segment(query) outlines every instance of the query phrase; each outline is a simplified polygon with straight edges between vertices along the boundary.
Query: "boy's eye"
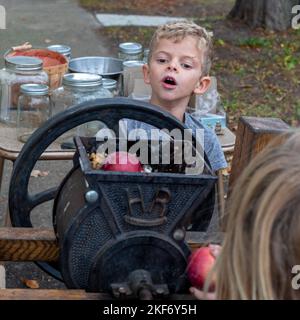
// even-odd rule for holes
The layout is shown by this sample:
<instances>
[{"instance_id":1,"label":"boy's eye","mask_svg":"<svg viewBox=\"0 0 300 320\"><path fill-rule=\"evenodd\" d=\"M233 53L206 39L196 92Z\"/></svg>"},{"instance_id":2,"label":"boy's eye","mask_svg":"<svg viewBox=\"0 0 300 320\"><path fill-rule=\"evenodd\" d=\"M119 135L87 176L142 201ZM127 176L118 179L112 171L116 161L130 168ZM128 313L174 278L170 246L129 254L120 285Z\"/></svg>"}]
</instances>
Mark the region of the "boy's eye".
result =
<instances>
[{"instance_id":1,"label":"boy's eye","mask_svg":"<svg viewBox=\"0 0 300 320\"><path fill-rule=\"evenodd\" d=\"M184 63L182 63L182 67L186 69L191 69L192 67L192 65Z\"/></svg>"},{"instance_id":2,"label":"boy's eye","mask_svg":"<svg viewBox=\"0 0 300 320\"><path fill-rule=\"evenodd\" d=\"M157 61L159 63L163 63L167 62L167 59L162 58L158 58Z\"/></svg>"}]
</instances>

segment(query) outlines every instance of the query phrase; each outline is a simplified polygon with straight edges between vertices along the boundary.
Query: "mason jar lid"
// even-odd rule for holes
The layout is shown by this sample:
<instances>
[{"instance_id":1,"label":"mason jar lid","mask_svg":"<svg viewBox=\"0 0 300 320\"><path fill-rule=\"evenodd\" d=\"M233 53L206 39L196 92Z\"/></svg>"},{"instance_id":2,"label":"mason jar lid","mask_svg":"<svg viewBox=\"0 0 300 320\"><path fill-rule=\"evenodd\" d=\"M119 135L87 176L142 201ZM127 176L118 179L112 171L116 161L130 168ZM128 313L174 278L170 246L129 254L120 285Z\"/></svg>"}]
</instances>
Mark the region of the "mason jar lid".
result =
<instances>
[{"instance_id":1,"label":"mason jar lid","mask_svg":"<svg viewBox=\"0 0 300 320\"><path fill-rule=\"evenodd\" d=\"M56 44L58 45L51 45L47 47L47 49L60 53L64 55L70 55L71 53L71 47L64 45Z\"/></svg>"},{"instance_id":2,"label":"mason jar lid","mask_svg":"<svg viewBox=\"0 0 300 320\"><path fill-rule=\"evenodd\" d=\"M129 54L137 54L142 52L143 48L141 44L140 43L130 42L119 43L119 49L122 53Z\"/></svg>"},{"instance_id":3,"label":"mason jar lid","mask_svg":"<svg viewBox=\"0 0 300 320\"><path fill-rule=\"evenodd\" d=\"M46 95L49 93L49 88L47 85L41 84L22 84L20 87L20 92L23 94L31 96Z\"/></svg>"},{"instance_id":4,"label":"mason jar lid","mask_svg":"<svg viewBox=\"0 0 300 320\"><path fill-rule=\"evenodd\" d=\"M19 71L31 71L42 70L43 65L43 61L40 59L32 57L24 56L12 56L8 57L5 57L5 66L7 69Z\"/></svg>"},{"instance_id":5,"label":"mason jar lid","mask_svg":"<svg viewBox=\"0 0 300 320\"><path fill-rule=\"evenodd\" d=\"M103 87L107 89L115 89L117 86L117 81L113 79L108 78L104 78L102 79L103 85Z\"/></svg>"},{"instance_id":6,"label":"mason jar lid","mask_svg":"<svg viewBox=\"0 0 300 320\"><path fill-rule=\"evenodd\" d=\"M85 73L68 73L63 76L62 84L66 86L79 87L93 87L100 86L102 83L102 78L101 76L97 74Z\"/></svg>"},{"instance_id":7,"label":"mason jar lid","mask_svg":"<svg viewBox=\"0 0 300 320\"><path fill-rule=\"evenodd\" d=\"M144 61L140 60L127 60L129 61L124 61L123 63L123 67L129 68L134 67L140 67L144 65L145 63Z\"/></svg>"}]
</instances>

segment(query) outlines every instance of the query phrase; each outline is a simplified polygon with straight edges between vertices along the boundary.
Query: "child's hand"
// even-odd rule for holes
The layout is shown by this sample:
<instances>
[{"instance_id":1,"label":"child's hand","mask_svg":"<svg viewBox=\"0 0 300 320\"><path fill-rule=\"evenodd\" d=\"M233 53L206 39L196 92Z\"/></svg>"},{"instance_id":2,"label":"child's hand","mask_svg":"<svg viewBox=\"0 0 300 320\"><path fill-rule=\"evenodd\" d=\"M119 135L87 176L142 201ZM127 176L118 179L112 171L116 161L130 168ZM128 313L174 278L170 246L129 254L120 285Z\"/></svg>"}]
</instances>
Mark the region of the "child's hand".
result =
<instances>
[{"instance_id":1,"label":"child's hand","mask_svg":"<svg viewBox=\"0 0 300 320\"><path fill-rule=\"evenodd\" d=\"M215 292L205 292L194 287L192 287L189 289L191 294L194 295L195 298L199 300L214 300L216 299ZM208 246L212 255L216 258L217 258L220 253L222 247L220 245L210 244Z\"/></svg>"},{"instance_id":2,"label":"child's hand","mask_svg":"<svg viewBox=\"0 0 300 320\"><path fill-rule=\"evenodd\" d=\"M220 253L222 247L219 245L213 244L209 244L208 246L212 255L216 258L217 258Z\"/></svg>"},{"instance_id":3,"label":"child's hand","mask_svg":"<svg viewBox=\"0 0 300 320\"><path fill-rule=\"evenodd\" d=\"M194 287L191 287L189 290L190 292L196 299L201 300L215 300L216 298L215 293L213 292L209 292L205 293L205 292Z\"/></svg>"}]
</instances>

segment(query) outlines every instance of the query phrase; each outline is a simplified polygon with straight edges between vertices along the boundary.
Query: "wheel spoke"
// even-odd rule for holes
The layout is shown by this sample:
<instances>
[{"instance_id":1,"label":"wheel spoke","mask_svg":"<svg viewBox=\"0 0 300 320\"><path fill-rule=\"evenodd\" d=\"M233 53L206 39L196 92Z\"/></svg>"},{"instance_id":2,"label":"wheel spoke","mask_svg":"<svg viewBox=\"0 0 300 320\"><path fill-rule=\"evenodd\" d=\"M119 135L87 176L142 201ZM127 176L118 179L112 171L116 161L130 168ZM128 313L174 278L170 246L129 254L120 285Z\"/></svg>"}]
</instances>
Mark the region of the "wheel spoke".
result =
<instances>
[{"instance_id":1,"label":"wheel spoke","mask_svg":"<svg viewBox=\"0 0 300 320\"><path fill-rule=\"evenodd\" d=\"M58 188L56 187L52 187L54 188L51 188L42 192L29 196L28 201L31 210L35 208L37 206L43 203L54 199L55 196Z\"/></svg>"}]
</instances>

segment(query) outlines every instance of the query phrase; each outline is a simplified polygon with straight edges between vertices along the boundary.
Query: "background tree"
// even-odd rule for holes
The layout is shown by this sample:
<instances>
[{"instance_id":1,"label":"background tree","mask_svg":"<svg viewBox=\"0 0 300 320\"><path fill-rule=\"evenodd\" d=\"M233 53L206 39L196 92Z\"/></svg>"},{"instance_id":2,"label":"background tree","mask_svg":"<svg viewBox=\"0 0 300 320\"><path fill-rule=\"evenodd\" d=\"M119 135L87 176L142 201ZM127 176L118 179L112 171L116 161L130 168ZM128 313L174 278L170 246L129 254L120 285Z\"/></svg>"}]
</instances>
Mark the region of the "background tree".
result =
<instances>
[{"instance_id":1,"label":"background tree","mask_svg":"<svg viewBox=\"0 0 300 320\"><path fill-rule=\"evenodd\" d=\"M233 8L229 14L229 18L241 20L245 22L253 28L257 27L261 27L272 30L281 31L285 30L291 27L291 21L294 14L292 14L292 7L295 5L300 4L300 0L237 0Z\"/></svg>"}]
</instances>

